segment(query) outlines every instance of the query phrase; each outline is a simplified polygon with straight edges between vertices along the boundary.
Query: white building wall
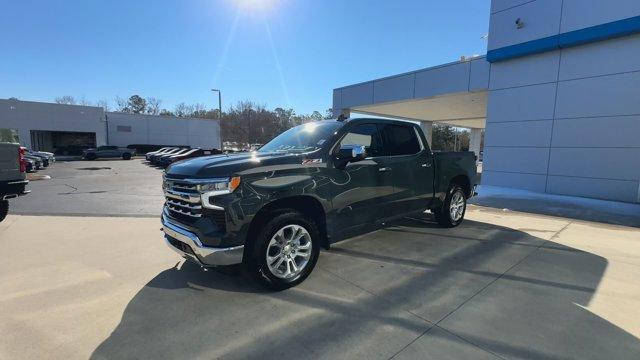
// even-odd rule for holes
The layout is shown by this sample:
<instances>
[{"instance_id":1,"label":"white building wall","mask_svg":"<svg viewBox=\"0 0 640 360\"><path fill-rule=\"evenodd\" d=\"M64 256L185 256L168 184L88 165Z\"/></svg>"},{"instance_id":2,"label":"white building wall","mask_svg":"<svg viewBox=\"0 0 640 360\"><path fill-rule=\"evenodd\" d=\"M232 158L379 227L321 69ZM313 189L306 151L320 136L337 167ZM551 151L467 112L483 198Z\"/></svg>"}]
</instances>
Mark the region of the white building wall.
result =
<instances>
[{"instance_id":1,"label":"white building wall","mask_svg":"<svg viewBox=\"0 0 640 360\"><path fill-rule=\"evenodd\" d=\"M106 129L103 109L99 107L68 105L0 99L0 128L9 128L18 130L21 145L31 148L31 130L54 131L87 132L96 134L96 142L98 146L106 144Z\"/></svg>"},{"instance_id":2,"label":"white building wall","mask_svg":"<svg viewBox=\"0 0 640 360\"><path fill-rule=\"evenodd\" d=\"M108 124L109 144L123 147L134 144L175 145L198 147L206 149L220 149L220 127L219 120L210 119L182 118L167 116L116 113L108 112L107 116Z\"/></svg>"},{"instance_id":3,"label":"white building wall","mask_svg":"<svg viewBox=\"0 0 640 360\"><path fill-rule=\"evenodd\" d=\"M542 192L590 197L629 202L640 202L640 60L640 35L631 35L492 63L491 71L483 172L483 184L506 186ZM587 27L640 15L640 0L567 0L561 1L539 0L527 2L494 0L492 5L489 50L495 49ZM521 18L526 26L517 30L514 23L515 18Z\"/></svg>"}]
</instances>

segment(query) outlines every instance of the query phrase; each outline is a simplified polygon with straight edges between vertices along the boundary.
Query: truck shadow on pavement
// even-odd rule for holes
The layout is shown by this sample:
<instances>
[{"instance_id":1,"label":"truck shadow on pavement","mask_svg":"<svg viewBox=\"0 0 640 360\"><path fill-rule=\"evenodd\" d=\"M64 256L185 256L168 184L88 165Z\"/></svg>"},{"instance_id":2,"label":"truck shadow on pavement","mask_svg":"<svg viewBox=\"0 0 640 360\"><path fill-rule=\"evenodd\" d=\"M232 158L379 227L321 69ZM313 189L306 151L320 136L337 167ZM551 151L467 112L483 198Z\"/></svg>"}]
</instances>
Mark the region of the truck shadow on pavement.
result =
<instances>
[{"instance_id":1,"label":"truck shadow on pavement","mask_svg":"<svg viewBox=\"0 0 640 360\"><path fill-rule=\"evenodd\" d=\"M555 359L578 358L638 358L640 343L638 339L586 309L608 265L604 258L505 227L468 220L456 229L441 229L426 218L406 218L390 224L376 232L355 236L322 253L314 273L301 286L282 292L268 292L244 277L203 271L188 262L163 271L138 292L126 307L120 323L112 333L92 354L92 358L281 358L285 357L308 358L499 358Z\"/></svg>"}]
</instances>

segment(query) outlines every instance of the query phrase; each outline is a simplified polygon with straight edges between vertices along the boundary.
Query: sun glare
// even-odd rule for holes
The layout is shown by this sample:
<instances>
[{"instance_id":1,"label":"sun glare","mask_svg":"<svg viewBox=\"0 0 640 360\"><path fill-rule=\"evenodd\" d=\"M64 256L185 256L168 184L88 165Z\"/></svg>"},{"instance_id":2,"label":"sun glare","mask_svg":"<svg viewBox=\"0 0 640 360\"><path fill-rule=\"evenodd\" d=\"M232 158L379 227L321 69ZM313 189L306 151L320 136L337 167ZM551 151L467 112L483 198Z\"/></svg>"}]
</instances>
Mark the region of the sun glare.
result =
<instances>
[{"instance_id":1,"label":"sun glare","mask_svg":"<svg viewBox=\"0 0 640 360\"><path fill-rule=\"evenodd\" d=\"M277 0L236 0L238 4L243 10L253 12L267 12L273 8Z\"/></svg>"}]
</instances>

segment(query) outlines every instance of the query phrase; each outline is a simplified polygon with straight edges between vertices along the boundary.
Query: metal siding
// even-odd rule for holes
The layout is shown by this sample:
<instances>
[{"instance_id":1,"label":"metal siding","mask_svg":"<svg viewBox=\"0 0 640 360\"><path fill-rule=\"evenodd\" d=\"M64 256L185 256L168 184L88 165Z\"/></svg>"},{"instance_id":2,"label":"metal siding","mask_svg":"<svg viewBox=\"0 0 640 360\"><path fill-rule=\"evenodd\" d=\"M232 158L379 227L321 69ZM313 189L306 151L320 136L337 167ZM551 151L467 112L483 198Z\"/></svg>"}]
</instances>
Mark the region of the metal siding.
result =
<instances>
[{"instance_id":1,"label":"metal siding","mask_svg":"<svg viewBox=\"0 0 640 360\"><path fill-rule=\"evenodd\" d=\"M638 181L626 181L603 179L597 179L573 177L555 176L549 176L547 188L548 193L565 195L586 197L617 201L630 202L637 202Z\"/></svg>"},{"instance_id":2,"label":"metal siding","mask_svg":"<svg viewBox=\"0 0 640 360\"><path fill-rule=\"evenodd\" d=\"M450 93L467 92L469 88L469 78L470 64L467 62L462 62L417 72L415 75L415 98L423 98Z\"/></svg>"},{"instance_id":3,"label":"metal siding","mask_svg":"<svg viewBox=\"0 0 640 360\"><path fill-rule=\"evenodd\" d=\"M640 148L551 148L549 167L549 175L557 175L579 177L637 181L640 177Z\"/></svg>"},{"instance_id":4,"label":"metal siding","mask_svg":"<svg viewBox=\"0 0 640 360\"><path fill-rule=\"evenodd\" d=\"M409 99L413 98L414 92L415 74L407 74L403 75L374 81L374 103L378 103L395 101Z\"/></svg>"},{"instance_id":5,"label":"metal siding","mask_svg":"<svg viewBox=\"0 0 640 360\"><path fill-rule=\"evenodd\" d=\"M481 181L482 185L488 185L506 187L527 190L537 192L544 192L546 184L546 175L545 175L514 173L496 172L488 170L483 170Z\"/></svg>"},{"instance_id":6,"label":"metal siding","mask_svg":"<svg viewBox=\"0 0 640 360\"><path fill-rule=\"evenodd\" d=\"M557 81L560 53L560 51L556 51L499 62L493 64L490 81L490 89L497 89L553 82Z\"/></svg>"},{"instance_id":7,"label":"metal siding","mask_svg":"<svg viewBox=\"0 0 640 360\"><path fill-rule=\"evenodd\" d=\"M562 55L560 69L560 80L568 80L617 73L636 71L640 70L640 35L634 35L621 38L581 46L563 50Z\"/></svg>"},{"instance_id":8,"label":"metal siding","mask_svg":"<svg viewBox=\"0 0 640 360\"><path fill-rule=\"evenodd\" d=\"M367 82L367 83L355 85L341 89L342 93L342 109L349 108L361 105L367 105L372 104L373 100L373 82Z\"/></svg>"},{"instance_id":9,"label":"metal siding","mask_svg":"<svg viewBox=\"0 0 640 360\"><path fill-rule=\"evenodd\" d=\"M341 113L342 109L342 103L341 99L342 93L341 89L334 89L333 92L333 104L332 108L333 110L333 114L336 118Z\"/></svg>"},{"instance_id":10,"label":"metal siding","mask_svg":"<svg viewBox=\"0 0 640 360\"><path fill-rule=\"evenodd\" d=\"M491 91L489 95L487 122L497 122L520 121L553 119L556 85L554 84L543 84L538 85Z\"/></svg>"},{"instance_id":11,"label":"metal siding","mask_svg":"<svg viewBox=\"0 0 640 360\"><path fill-rule=\"evenodd\" d=\"M561 32L567 32L586 28L607 23L640 15L640 1L634 0L563 0Z\"/></svg>"},{"instance_id":12,"label":"metal siding","mask_svg":"<svg viewBox=\"0 0 640 360\"><path fill-rule=\"evenodd\" d=\"M560 118L585 117L590 117L640 114L640 102L638 98L640 91L640 72L636 72L560 82L558 86L557 105L556 116Z\"/></svg>"},{"instance_id":13,"label":"metal siding","mask_svg":"<svg viewBox=\"0 0 640 360\"><path fill-rule=\"evenodd\" d=\"M499 11L503 11L510 8L514 7L519 6L532 1L533 0L492 0L491 3L491 13L494 13Z\"/></svg>"},{"instance_id":14,"label":"metal siding","mask_svg":"<svg viewBox=\"0 0 640 360\"><path fill-rule=\"evenodd\" d=\"M483 170L520 173L538 174L545 175L547 171L547 164L549 156L549 148L509 147L495 147L485 146L484 151L484 159Z\"/></svg>"},{"instance_id":15,"label":"metal siding","mask_svg":"<svg viewBox=\"0 0 640 360\"><path fill-rule=\"evenodd\" d=\"M484 91L488 89L489 85L490 72L491 64L484 58L473 60L470 63L469 91Z\"/></svg>"},{"instance_id":16,"label":"metal siding","mask_svg":"<svg viewBox=\"0 0 640 360\"><path fill-rule=\"evenodd\" d=\"M557 0L538 0L500 12L492 14L490 18L489 37L488 50L492 50L523 43L556 35L559 33L561 13L561 3ZM519 17L524 23L524 27L520 29L516 28L515 22Z\"/></svg>"},{"instance_id":17,"label":"metal siding","mask_svg":"<svg viewBox=\"0 0 640 360\"><path fill-rule=\"evenodd\" d=\"M546 120L542 121L531 121L517 122L495 123L488 123L485 132L485 146L516 147L548 147L550 143L552 126L552 120Z\"/></svg>"},{"instance_id":18,"label":"metal siding","mask_svg":"<svg viewBox=\"0 0 640 360\"><path fill-rule=\"evenodd\" d=\"M553 142L552 146L557 147L640 147L640 115L634 116L606 117L561 119L556 119L553 130Z\"/></svg>"}]
</instances>

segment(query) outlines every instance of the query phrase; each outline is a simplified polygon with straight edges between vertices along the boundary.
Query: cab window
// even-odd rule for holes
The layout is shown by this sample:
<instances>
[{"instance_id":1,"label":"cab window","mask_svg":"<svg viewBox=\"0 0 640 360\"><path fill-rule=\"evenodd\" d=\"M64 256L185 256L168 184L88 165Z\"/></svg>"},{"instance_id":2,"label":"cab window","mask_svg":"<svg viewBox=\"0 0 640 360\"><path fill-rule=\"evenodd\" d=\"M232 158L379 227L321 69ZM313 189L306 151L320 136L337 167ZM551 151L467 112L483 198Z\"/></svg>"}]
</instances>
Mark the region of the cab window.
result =
<instances>
[{"instance_id":1,"label":"cab window","mask_svg":"<svg viewBox=\"0 0 640 360\"><path fill-rule=\"evenodd\" d=\"M338 148L347 145L361 145L365 147L367 157L373 157L382 156L384 153L380 136L377 125L373 124L359 124L350 129L346 135L341 140Z\"/></svg>"},{"instance_id":2,"label":"cab window","mask_svg":"<svg viewBox=\"0 0 640 360\"><path fill-rule=\"evenodd\" d=\"M408 155L416 154L422 150L416 132L412 126L393 124L388 124L383 127L382 132L382 136L385 142L385 147L387 150L386 154L389 156Z\"/></svg>"}]
</instances>

